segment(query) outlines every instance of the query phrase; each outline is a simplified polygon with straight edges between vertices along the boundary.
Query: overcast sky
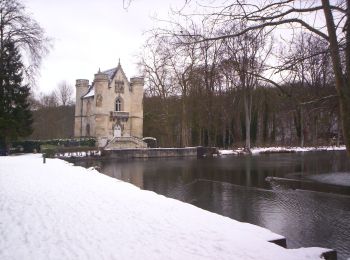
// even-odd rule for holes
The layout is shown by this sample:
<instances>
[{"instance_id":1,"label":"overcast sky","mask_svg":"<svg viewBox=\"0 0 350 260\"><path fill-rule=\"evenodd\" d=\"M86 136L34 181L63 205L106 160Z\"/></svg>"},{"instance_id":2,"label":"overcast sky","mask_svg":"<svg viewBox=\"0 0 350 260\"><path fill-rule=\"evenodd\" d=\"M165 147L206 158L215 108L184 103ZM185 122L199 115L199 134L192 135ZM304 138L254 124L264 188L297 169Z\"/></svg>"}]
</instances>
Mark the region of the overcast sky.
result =
<instances>
[{"instance_id":1,"label":"overcast sky","mask_svg":"<svg viewBox=\"0 0 350 260\"><path fill-rule=\"evenodd\" d=\"M183 4L185 0L135 0L127 10L123 9L123 0L51 0L23 0L27 9L44 29L49 37L53 39L53 48L43 62L38 79L38 91L49 92L55 88L60 81L65 80L74 86L76 79L80 78L92 80L94 75L99 69L104 70L117 66L119 57L127 77L138 75L136 56L139 52L145 38L143 33L151 28L155 22L150 18L156 15L163 18L167 17L169 6L175 7Z\"/></svg>"}]
</instances>

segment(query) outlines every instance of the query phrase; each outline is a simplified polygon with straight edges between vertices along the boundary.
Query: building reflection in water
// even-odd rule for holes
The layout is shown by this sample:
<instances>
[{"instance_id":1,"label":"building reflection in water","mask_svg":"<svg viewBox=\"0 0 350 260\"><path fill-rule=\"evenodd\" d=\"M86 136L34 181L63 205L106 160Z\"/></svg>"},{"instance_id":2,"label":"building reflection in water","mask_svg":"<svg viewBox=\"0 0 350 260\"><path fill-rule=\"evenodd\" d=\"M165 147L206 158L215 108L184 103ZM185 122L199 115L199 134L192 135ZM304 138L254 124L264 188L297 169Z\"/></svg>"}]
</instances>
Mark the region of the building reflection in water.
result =
<instances>
[{"instance_id":1,"label":"building reflection in water","mask_svg":"<svg viewBox=\"0 0 350 260\"><path fill-rule=\"evenodd\" d=\"M138 187L142 189L144 188L144 167L140 164L130 164L123 162L117 162L109 161L103 163L103 173L109 176L116 178L120 180L126 181L133 184Z\"/></svg>"}]
</instances>

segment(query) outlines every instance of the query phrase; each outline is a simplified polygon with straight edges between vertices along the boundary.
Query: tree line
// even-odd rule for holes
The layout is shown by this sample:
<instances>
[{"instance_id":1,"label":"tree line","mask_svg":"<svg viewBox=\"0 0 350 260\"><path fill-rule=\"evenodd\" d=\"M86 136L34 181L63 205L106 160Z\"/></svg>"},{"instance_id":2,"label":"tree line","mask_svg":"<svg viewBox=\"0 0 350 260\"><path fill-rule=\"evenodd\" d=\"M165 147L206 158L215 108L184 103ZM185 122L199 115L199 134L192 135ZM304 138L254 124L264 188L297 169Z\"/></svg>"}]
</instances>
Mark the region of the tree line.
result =
<instances>
[{"instance_id":1,"label":"tree line","mask_svg":"<svg viewBox=\"0 0 350 260\"><path fill-rule=\"evenodd\" d=\"M33 140L43 140L63 138L74 138L74 116L75 108L73 96L74 92L74 87L65 81L61 81L56 87L55 89L48 93L39 93L36 95L32 94L29 98L33 121L32 127L34 131L26 138Z\"/></svg>"},{"instance_id":2,"label":"tree line","mask_svg":"<svg viewBox=\"0 0 350 260\"><path fill-rule=\"evenodd\" d=\"M219 84L213 93L208 93L202 89L202 81L196 81L188 85L188 93L186 97L179 95L170 95L164 99L160 96L152 95L147 91L144 101L144 135L156 137L160 146L167 147L198 146L213 146L229 148L236 147L246 147L246 130L245 111L243 97L245 92L240 88L234 88L221 89ZM304 86L300 84L284 86L284 90L293 93L293 99L286 95L282 95L280 90L274 87L258 86L251 93L251 103L250 141L252 146L306 146L339 145L342 141L341 126L339 122L339 104L336 98L334 87L330 85L321 86ZM184 105L186 109L185 115L183 111Z\"/></svg>"},{"instance_id":3,"label":"tree line","mask_svg":"<svg viewBox=\"0 0 350 260\"><path fill-rule=\"evenodd\" d=\"M297 144L301 146L308 144L330 143L330 139L339 143L342 139L349 150L349 104L348 63L350 43L347 39L348 8L346 0L330 4L328 0L307 2L292 0L290 1L256 1L255 5L245 1L235 1L222 3L218 1L185 1L183 8L178 11L173 11L173 18L167 21L159 21L160 26L151 31L142 56L142 65L146 76L148 89L147 94L158 107L158 116L154 113L146 116L156 118L163 122L158 134L165 144L181 146L198 144L211 145L230 145L231 140L237 140L249 151L252 144ZM310 14L317 18L316 22L310 23ZM196 9L185 9L191 5L196 5ZM155 128L151 125L146 125L150 130ZM173 120L168 115L174 115Z\"/></svg>"}]
</instances>

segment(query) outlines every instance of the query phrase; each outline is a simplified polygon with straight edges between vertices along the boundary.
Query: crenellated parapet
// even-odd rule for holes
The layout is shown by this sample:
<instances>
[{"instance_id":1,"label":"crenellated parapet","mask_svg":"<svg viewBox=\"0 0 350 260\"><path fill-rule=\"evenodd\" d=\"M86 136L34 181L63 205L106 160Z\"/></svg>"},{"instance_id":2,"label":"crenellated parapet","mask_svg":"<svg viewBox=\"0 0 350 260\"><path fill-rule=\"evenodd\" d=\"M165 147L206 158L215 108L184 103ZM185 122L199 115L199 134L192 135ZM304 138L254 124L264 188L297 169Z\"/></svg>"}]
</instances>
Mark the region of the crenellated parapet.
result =
<instances>
[{"instance_id":1,"label":"crenellated parapet","mask_svg":"<svg viewBox=\"0 0 350 260\"><path fill-rule=\"evenodd\" d=\"M108 82L109 80L109 78L107 74L100 72L99 72L95 74L94 77L94 81L95 83L100 82Z\"/></svg>"},{"instance_id":2,"label":"crenellated parapet","mask_svg":"<svg viewBox=\"0 0 350 260\"><path fill-rule=\"evenodd\" d=\"M132 77L131 79L130 77L130 82L131 86L137 86L135 85L144 86L144 77Z\"/></svg>"},{"instance_id":3,"label":"crenellated parapet","mask_svg":"<svg viewBox=\"0 0 350 260\"><path fill-rule=\"evenodd\" d=\"M79 87L85 87L87 88L89 84L89 80L85 79L77 79L76 81L76 85L77 89Z\"/></svg>"}]
</instances>

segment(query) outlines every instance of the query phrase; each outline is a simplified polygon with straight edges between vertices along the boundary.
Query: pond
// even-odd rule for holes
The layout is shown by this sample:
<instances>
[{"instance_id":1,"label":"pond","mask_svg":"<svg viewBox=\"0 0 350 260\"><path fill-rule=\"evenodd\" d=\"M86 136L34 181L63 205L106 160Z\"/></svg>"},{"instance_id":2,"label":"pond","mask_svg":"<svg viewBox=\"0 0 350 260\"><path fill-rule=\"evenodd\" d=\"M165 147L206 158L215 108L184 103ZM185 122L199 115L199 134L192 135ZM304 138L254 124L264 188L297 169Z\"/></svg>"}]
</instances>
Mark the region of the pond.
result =
<instances>
[{"instance_id":1,"label":"pond","mask_svg":"<svg viewBox=\"0 0 350 260\"><path fill-rule=\"evenodd\" d=\"M154 191L160 194L186 202L207 210L241 221L259 225L286 237L288 248L317 246L336 249L338 253L338 259L346 259L350 257L350 187L343 184L350 181L350 162L343 151L335 152L317 152L278 154L268 154L248 156L230 156L201 159L190 158L186 159L157 159L118 161L114 160L86 161L75 162L79 165L86 167L98 166L104 174L129 182L143 189ZM274 177L272 181L266 181L267 176Z\"/></svg>"}]
</instances>

